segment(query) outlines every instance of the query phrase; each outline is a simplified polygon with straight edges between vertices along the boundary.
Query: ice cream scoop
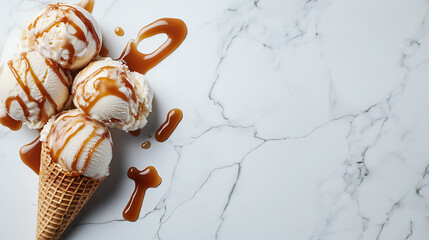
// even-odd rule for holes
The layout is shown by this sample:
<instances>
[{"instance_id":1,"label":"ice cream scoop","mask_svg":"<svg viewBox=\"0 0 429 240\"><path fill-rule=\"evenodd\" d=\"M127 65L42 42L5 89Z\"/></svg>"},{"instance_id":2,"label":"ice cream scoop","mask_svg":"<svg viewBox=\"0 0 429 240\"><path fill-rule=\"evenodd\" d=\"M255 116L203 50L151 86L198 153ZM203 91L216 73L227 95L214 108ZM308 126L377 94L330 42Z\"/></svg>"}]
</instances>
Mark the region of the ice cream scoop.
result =
<instances>
[{"instance_id":1,"label":"ice cream scoop","mask_svg":"<svg viewBox=\"0 0 429 240\"><path fill-rule=\"evenodd\" d=\"M59 3L55 4L49 4L46 9L39 14L25 29L22 36L22 48L27 49L35 50L39 52L44 56L53 60L60 64L64 69L78 69L83 67L93 59L100 51L102 44L102 37L100 29L94 17L88 11L78 6Z\"/></svg>"},{"instance_id":2,"label":"ice cream scoop","mask_svg":"<svg viewBox=\"0 0 429 240\"><path fill-rule=\"evenodd\" d=\"M71 176L77 176L82 175L86 177L97 179L101 179L105 177L109 174L109 165L112 158L112 140L109 130L104 126L98 122L93 120L79 110L75 109L63 112L51 118L41 132L41 141L45 143L49 149L53 161L61 166L61 168Z\"/></svg>"},{"instance_id":3,"label":"ice cream scoop","mask_svg":"<svg viewBox=\"0 0 429 240\"><path fill-rule=\"evenodd\" d=\"M147 81L143 75L136 72L131 72L126 65L121 62L107 58L92 63L80 72L75 78L72 89L73 99L75 106L96 120L101 122L110 127L116 127L127 132L136 130L145 126L147 122L147 117L152 107L153 93Z\"/></svg>"},{"instance_id":4,"label":"ice cream scoop","mask_svg":"<svg viewBox=\"0 0 429 240\"><path fill-rule=\"evenodd\" d=\"M42 127L48 121L50 117L61 111L70 95L71 82L72 82L70 74L62 70L60 66L51 60L44 57L36 51L32 51L19 54L9 61L0 67L0 111L7 114L15 120L24 122L29 128L38 129Z\"/></svg>"}]
</instances>

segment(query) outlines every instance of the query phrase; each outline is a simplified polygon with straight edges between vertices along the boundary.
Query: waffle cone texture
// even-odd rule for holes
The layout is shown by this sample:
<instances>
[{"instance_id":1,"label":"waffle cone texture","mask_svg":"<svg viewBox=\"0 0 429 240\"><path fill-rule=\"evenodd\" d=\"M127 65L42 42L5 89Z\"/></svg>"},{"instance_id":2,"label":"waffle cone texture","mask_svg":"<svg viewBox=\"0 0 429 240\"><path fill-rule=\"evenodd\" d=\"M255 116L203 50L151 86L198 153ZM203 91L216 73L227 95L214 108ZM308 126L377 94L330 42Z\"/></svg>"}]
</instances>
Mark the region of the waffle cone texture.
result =
<instances>
[{"instance_id":1,"label":"waffle cone texture","mask_svg":"<svg viewBox=\"0 0 429 240\"><path fill-rule=\"evenodd\" d=\"M83 176L73 177L67 175L60 166L52 161L50 150L46 143L42 143L41 160L39 179L38 208L37 219L37 231L36 240L57 240L83 207L104 179L95 179Z\"/></svg>"}]
</instances>

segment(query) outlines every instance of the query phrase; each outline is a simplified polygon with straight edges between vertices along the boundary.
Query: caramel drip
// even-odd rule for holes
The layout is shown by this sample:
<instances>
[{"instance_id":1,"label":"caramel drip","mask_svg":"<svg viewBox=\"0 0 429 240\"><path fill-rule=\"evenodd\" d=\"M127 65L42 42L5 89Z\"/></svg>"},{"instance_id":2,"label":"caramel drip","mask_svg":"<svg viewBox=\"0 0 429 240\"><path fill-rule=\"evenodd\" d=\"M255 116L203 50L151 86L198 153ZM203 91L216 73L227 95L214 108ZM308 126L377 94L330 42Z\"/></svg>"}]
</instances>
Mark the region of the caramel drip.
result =
<instances>
[{"instance_id":1,"label":"caramel drip","mask_svg":"<svg viewBox=\"0 0 429 240\"><path fill-rule=\"evenodd\" d=\"M78 159L79 159L83 151L83 150L92 138L95 137L96 133L96 129L95 126L93 130L81 144L79 148L77 153L75 155L73 161L71 165L72 171L78 171L77 168ZM84 169L82 169L82 172L84 172Z\"/></svg>"},{"instance_id":2,"label":"caramel drip","mask_svg":"<svg viewBox=\"0 0 429 240\"><path fill-rule=\"evenodd\" d=\"M45 33L50 31L52 28L56 27L62 23L67 23L71 25L76 31L73 35L81 41L86 42L87 40L85 34L81 28L78 25L71 21L68 21L68 18L64 17L63 16L60 20L53 22L49 25L40 31L36 33L36 38L41 38Z\"/></svg>"},{"instance_id":3,"label":"caramel drip","mask_svg":"<svg viewBox=\"0 0 429 240\"><path fill-rule=\"evenodd\" d=\"M8 97L5 102L6 109L8 112L11 106L12 102L17 101L21 108L22 108L24 115L25 118L28 119L30 112L29 114L29 110L27 106L24 102L21 97L17 95L18 96Z\"/></svg>"},{"instance_id":4,"label":"caramel drip","mask_svg":"<svg viewBox=\"0 0 429 240\"><path fill-rule=\"evenodd\" d=\"M62 72L62 70L58 64L52 60L47 58L45 58L45 63L49 66L51 70L55 72L55 73L60 79L64 86L68 87L66 88L70 88L70 87L72 83L69 77L67 75L67 80L64 76Z\"/></svg>"},{"instance_id":5,"label":"caramel drip","mask_svg":"<svg viewBox=\"0 0 429 240\"><path fill-rule=\"evenodd\" d=\"M78 31L74 34L75 38L76 36L80 41L87 42L87 39L85 34L82 30L78 25L71 21L69 23L73 28L77 30Z\"/></svg>"},{"instance_id":6,"label":"caramel drip","mask_svg":"<svg viewBox=\"0 0 429 240\"><path fill-rule=\"evenodd\" d=\"M75 50L73 44L69 43L67 43L65 47L68 51L69 53L69 57L67 61L68 64L71 65L75 59ZM64 61L63 57L62 58ZM72 56L74 57L71 57Z\"/></svg>"},{"instance_id":7,"label":"caramel drip","mask_svg":"<svg viewBox=\"0 0 429 240\"><path fill-rule=\"evenodd\" d=\"M0 112L0 124L7 127L12 130L15 131L19 130L22 126L22 122L21 121L17 121L9 116L6 112L2 112L1 114Z\"/></svg>"},{"instance_id":8,"label":"caramel drip","mask_svg":"<svg viewBox=\"0 0 429 240\"><path fill-rule=\"evenodd\" d=\"M63 116L56 120L53 126L48 135L48 138L54 138L52 142L55 144L51 148L51 154L55 162L58 162L59 157L69 141L81 130L85 127L82 121L77 121L76 118L83 118L83 114L79 114L74 116Z\"/></svg>"},{"instance_id":9,"label":"caramel drip","mask_svg":"<svg viewBox=\"0 0 429 240\"><path fill-rule=\"evenodd\" d=\"M140 172L136 167L131 167L128 171L127 176L135 182L135 189L130 199L123 212L123 216L125 220L131 221L135 221L138 219L141 209L145 194L146 190L149 188L156 188L161 184L162 180L158 174L155 168L150 166Z\"/></svg>"},{"instance_id":10,"label":"caramel drip","mask_svg":"<svg viewBox=\"0 0 429 240\"><path fill-rule=\"evenodd\" d=\"M137 97L135 93L134 88L128 80L128 79L125 67L119 68L110 66L106 66L98 69L87 77L77 84L76 88L79 93L75 94L81 97L83 101L80 101L80 107L85 113L89 114L90 111L98 101L104 97L112 95L122 99L127 102L129 102L128 96L123 92L119 90L119 85L117 84L122 84L127 88L131 94L131 99L135 102L137 102ZM93 84L93 88L97 89L97 93L93 94L89 94L85 92L86 87L85 85L92 79L96 77L104 71L108 71L108 77L100 77L94 80Z\"/></svg>"},{"instance_id":11,"label":"caramel drip","mask_svg":"<svg viewBox=\"0 0 429 240\"><path fill-rule=\"evenodd\" d=\"M28 144L23 146L20 150L20 154L21 160L37 174L39 174L40 163L41 157L41 145L40 136Z\"/></svg>"},{"instance_id":12,"label":"caramel drip","mask_svg":"<svg viewBox=\"0 0 429 240\"><path fill-rule=\"evenodd\" d=\"M91 21L84 16L84 14L79 11L75 8L71 7L76 15L77 15L84 24L93 37L96 42L97 49L99 49L101 44L101 42L98 36L94 26Z\"/></svg>"},{"instance_id":13,"label":"caramel drip","mask_svg":"<svg viewBox=\"0 0 429 240\"><path fill-rule=\"evenodd\" d=\"M17 69L13 66L13 60L8 62L8 66L22 90L23 90L29 101L38 105L39 111L38 119L42 121L47 121L49 117L46 113L45 106L46 99L53 105L54 112L56 113L60 110L55 102L42 83L47 79L48 70L46 70L45 75L41 81L34 72L28 59L27 58L27 53L22 53L19 60L25 64L24 80L21 76ZM5 102L6 107L6 111L9 112L11 105L13 101L17 101L21 107L23 111L25 118L28 119L30 114L28 108L22 98L18 95L14 96L8 97ZM28 84L28 76L29 72L32 77L34 82L42 96L39 100L35 99L31 94L31 90ZM55 68L55 65L47 65L55 72L60 71ZM57 75L62 78L61 74Z\"/></svg>"},{"instance_id":14,"label":"caramel drip","mask_svg":"<svg viewBox=\"0 0 429 240\"><path fill-rule=\"evenodd\" d=\"M130 131L129 133L133 136L138 137L141 133L141 129L138 129L134 131Z\"/></svg>"},{"instance_id":15,"label":"caramel drip","mask_svg":"<svg viewBox=\"0 0 429 240\"><path fill-rule=\"evenodd\" d=\"M163 142L167 140L174 131L182 119L183 117L183 112L179 109L173 109L168 112L168 114L166 120L158 129L155 134L155 139L159 142Z\"/></svg>"},{"instance_id":16,"label":"caramel drip","mask_svg":"<svg viewBox=\"0 0 429 240\"><path fill-rule=\"evenodd\" d=\"M51 150L52 151L51 153L54 161L57 162L60 158L60 156L62 152L65 148L68 142L80 131L84 128L84 124L81 122L75 123L77 124L72 124L72 119L68 120L64 118L62 119L63 123L57 123L57 125L52 128L51 133L55 132L57 136L55 137L54 144ZM57 132L63 132L63 134L59 133ZM69 123L69 126L65 125ZM58 127L61 126L63 127Z\"/></svg>"},{"instance_id":17,"label":"caramel drip","mask_svg":"<svg viewBox=\"0 0 429 240\"><path fill-rule=\"evenodd\" d=\"M142 149L149 149L151 146L151 142L150 141L146 141L142 143L141 146Z\"/></svg>"},{"instance_id":18,"label":"caramel drip","mask_svg":"<svg viewBox=\"0 0 429 240\"><path fill-rule=\"evenodd\" d=\"M117 27L116 29L115 27L115 34L118 36L123 36L124 35L124 31L121 27Z\"/></svg>"},{"instance_id":19,"label":"caramel drip","mask_svg":"<svg viewBox=\"0 0 429 240\"><path fill-rule=\"evenodd\" d=\"M42 30L35 32L35 36L36 40L42 37L45 33L49 32L52 28L61 24L61 23L70 25L74 28L76 32L72 35L85 43L87 47L90 43L87 40L84 31L72 21L65 16L72 13L72 12L80 19L94 39L96 44L96 49L100 49L101 45L101 42L93 25L91 21L85 17L83 13L82 13L74 7L67 5L58 4L49 4L45 12L39 16L28 26L28 30L37 29L36 26L38 22L42 17L47 15L50 11L56 10L63 11L64 17L59 18L54 21ZM72 64L76 58L75 54L75 50L73 44L67 43L64 48L68 50L69 56L68 60L68 64Z\"/></svg>"},{"instance_id":20,"label":"caramel drip","mask_svg":"<svg viewBox=\"0 0 429 240\"><path fill-rule=\"evenodd\" d=\"M28 72L29 71L38 89L42 95L43 97L41 103L45 104L46 98L53 105L56 112L60 111L59 110L58 107L56 103L52 98L51 96L47 91L43 84L38 78L31 67L29 60L26 57L26 53L22 53L24 54L21 54L21 58L24 62L26 65L26 72ZM46 70L45 74L42 81L45 81L47 76L48 70Z\"/></svg>"},{"instance_id":21,"label":"caramel drip","mask_svg":"<svg viewBox=\"0 0 429 240\"><path fill-rule=\"evenodd\" d=\"M53 127L48 135L48 139L53 138L52 141L47 141L54 143L50 147L51 151L51 155L54 162L59 163L65 165L64 160L60 158L61 153L66 147L72 138L76 136L78 132L82 130L86 125L86 121L93 121L86 116L82 113L78 113L77 115L71 116L64 115L59 117L54 123ZM96 126L93 126L94 128L92 132L88 135L79 147L74 157L73 161L71 165L71 169L67 175L76 176L83 174L88 166L92 156L95 150L103 140L110 137L110 133L106 130L101 134L96 132ZM84 161L84 165L82 169L78 171L77 166L78 162L85 148L91 140L98 135L99 138L95 144L89 151Z\"/></svg>"},{"instance_id":22,"label":"caramel drip","mask_svg":"<svg viewBox=\"0 0 429 240\"><path fill-rule=\"evenodd\" d=\"M104 136L100 137L98 141L96 143L91 149L88 154L87 160L84 165L82 172L84 172L87 168L89 164L89 161L88 160L90 160L93 154L97 148L103 141L105 139L109 137L109 135Z\"/></svg>"},{"instance_id":23,"label":"caramel drip","mask_svg":"<svg viewBox=\"0 0 429 240\"><path fill-rule=\"evenodd\" d=\"M119 59L125 62L129 67L131 71L136 71L142 74L144 74L155 66L175 50L184 40L187 34L187 28L184 22L180 19L168 18L164 18L156 21L141 29L136 40L130 40L121 55ZM137 47L141 41L158 34L166 34L168 38L160 47L150 54L144 54L138 51Z\"/></svg>"},{"instance_id":24,"label":"caramel drip","mask_svg":"<svg viewBox=\"0 0 429 240\"><path fill-rule=\"evenodd\" d=\"M92 13L94 6L94 0L82 0L81 2L76 5L79 6L83 8L89 12L90 13Z\"/></svg>"},{"instance_id":25,"label":"caramel drip","mask_svg":"<svg viewBox=\"0 0 429 240\"><path fill-rule=\"evenodd\" d=\"M29 100L29 101L38 103L38 105L40 105L37 100L36 100L31 96L30 89L23 81L20 76L18 72L13 66L13 62L12 60L8 62L8 65L11 71L19 85L26 95ZM28 120L29 115L29 111L27 106L25 104L21 97L17 95L17 96L12 97L8 97L5 102L6 104L6 108L7 112L9 112L12 101L18 101L18 102L23 110L24 114L24 115ZM39 118L43 111L39 106L40 111L39 112Z\"/></svg>"},{"instance_id":26,"label":"caramel drip","mask_svg":"<svg viewBox=\"0 0 429 240\"><path fill-rule=\"evenodd\" d=\"M100 56L103 57L107 57L109 54L109 50L103 45L105 44L103 44L99 53Z\"/></svg>"}]
</instances>

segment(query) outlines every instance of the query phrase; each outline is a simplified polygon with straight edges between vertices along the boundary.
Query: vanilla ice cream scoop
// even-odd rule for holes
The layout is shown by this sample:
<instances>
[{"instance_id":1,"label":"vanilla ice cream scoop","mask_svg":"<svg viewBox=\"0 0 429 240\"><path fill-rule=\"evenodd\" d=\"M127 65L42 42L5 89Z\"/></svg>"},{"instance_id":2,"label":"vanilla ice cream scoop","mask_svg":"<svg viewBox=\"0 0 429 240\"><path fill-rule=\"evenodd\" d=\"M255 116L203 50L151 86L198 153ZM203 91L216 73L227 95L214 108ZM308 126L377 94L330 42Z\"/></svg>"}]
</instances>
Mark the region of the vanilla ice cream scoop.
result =
<instances>
[{"instance_id":1,"label":"vanilla ice cream scoop","mask_svg":"<svg viewBox=\"0 0 429 240\"><path fill-rule=\"evenodd\" d=\"M48 121L50 117L62 110L70 95L70 90L72 82L71 75L67 72L62 70L60 66L51 60L44 57L35 51L22 53L17 55L11 60L3 64L0 69L0 111L7 114L16 121L21 121L28 125L31 129L39 129Z\"/></svg>"},{"instance_id":2,"label":"vanilla ice cream scoop","mask_svg":"<svg viewBox=\"0 0 429 240\"><path fill-rule=\"evenodd\" d=\"M41 141L46 143L51 153L52 160L61 166L62 169L72 176L83 175L87 177L99 179L106 177L109 173L109 167L112 157L112 140L109 130L104 126L98 122L93 120L78 109L75 109L63 112L51 118L41 132Z\"/></svg>"},{"instance_id":3,"label":"vanilla ice cream scoop","mask_svg":"<svg viewBox=\"0 0 429 240\"><path fill-rule=\"evenodd\" d=\"M127 132L136 130L145 126L147 122L147 117L152 107L153 94L148 83L143 75L135 72L131 72L126 65L118 61L107 58L92 63L80 72L75 78L72 89L73 99L75 106L96 120L101 122L110 127L116 127Z\"/></svg>"},{"instance_id":4,"label":"vanilla ice cream scoop","mask_svg":"<svg viewBox=\"0 0 429 240\"><path fill-rule=\"evenodd\" d=\"M36 50L44 56L53 60L60 64L63 68L75 70L83 67L93 59L100 51L102 44L102 37L100 29L94 17L88 11L78 6L58 3L56 4L49 4L46 9L39 14L25 29L23 32L21 46L24 49Z\"/></svg>"}]
</instances>

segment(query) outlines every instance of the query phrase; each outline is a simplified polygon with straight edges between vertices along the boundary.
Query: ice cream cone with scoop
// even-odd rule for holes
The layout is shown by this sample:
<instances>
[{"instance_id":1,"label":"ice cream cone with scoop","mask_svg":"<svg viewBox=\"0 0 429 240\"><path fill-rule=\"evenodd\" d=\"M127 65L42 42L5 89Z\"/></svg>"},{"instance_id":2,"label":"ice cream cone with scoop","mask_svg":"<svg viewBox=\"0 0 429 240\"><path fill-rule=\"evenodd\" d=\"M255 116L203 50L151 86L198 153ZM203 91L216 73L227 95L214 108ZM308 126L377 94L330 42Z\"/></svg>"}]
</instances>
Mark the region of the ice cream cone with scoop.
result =
<instances>
[{"instance_id":1,"label":"ice cream cone with scoop","mask_svg":"<svg viewBox=\"0 0 429 240\"><path fill-rule=\"evenodd\" d=\"M110 133L106 127L90 118L80 111L76 109L64 112L54 117L46 124L41 133L42 148L41 159L41 163L39 175L39 188L37 222L37 239L40 240L44 239L48 240L58 239L67 227L86 203L101 183L109 173L109 165L112 158L112 141Z\"/></svg>"}]
</instances>

